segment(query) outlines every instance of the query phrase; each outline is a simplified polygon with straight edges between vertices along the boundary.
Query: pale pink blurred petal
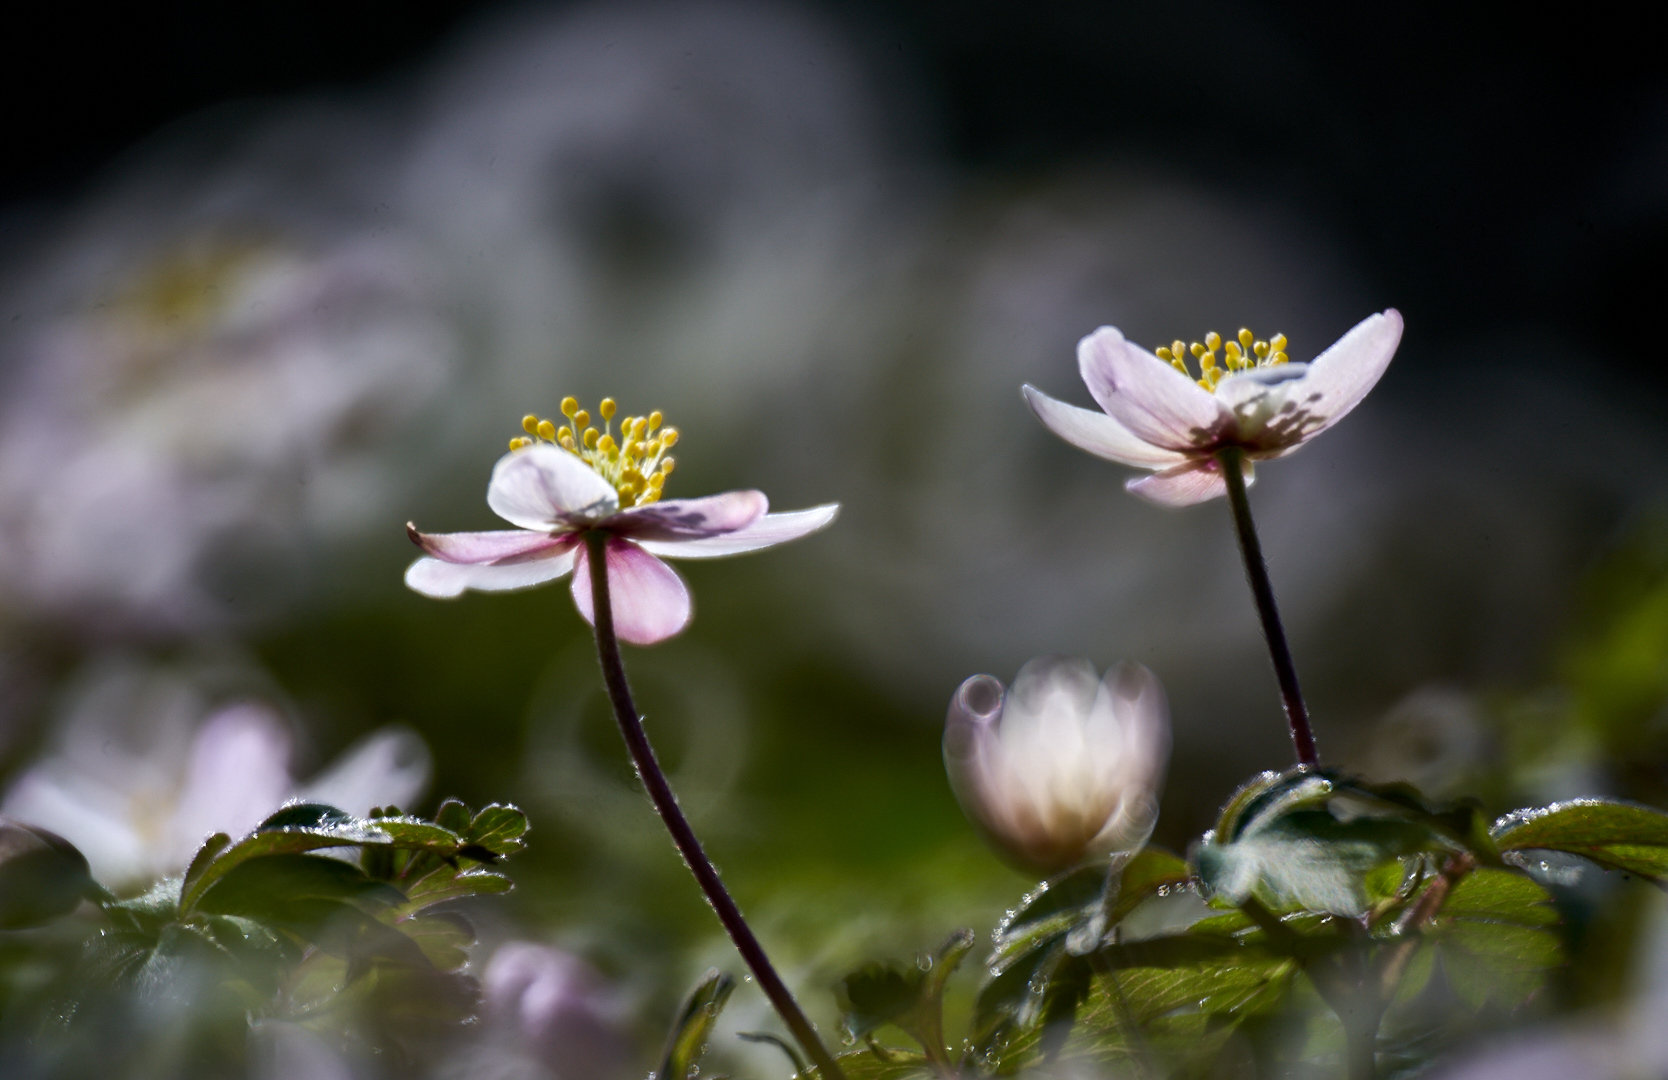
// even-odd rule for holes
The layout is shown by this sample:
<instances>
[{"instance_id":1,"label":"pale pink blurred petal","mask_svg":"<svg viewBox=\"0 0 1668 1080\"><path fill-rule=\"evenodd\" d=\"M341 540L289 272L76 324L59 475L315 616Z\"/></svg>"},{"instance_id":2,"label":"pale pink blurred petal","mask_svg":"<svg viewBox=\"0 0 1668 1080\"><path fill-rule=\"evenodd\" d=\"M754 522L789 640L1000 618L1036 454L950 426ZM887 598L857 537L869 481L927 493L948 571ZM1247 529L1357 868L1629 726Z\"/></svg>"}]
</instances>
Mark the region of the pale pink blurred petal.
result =
<instances>
[{"instance_id":1,"label":"pale pink blurred petal","mask_svg":"<svg viewBox=\"0 0 1668 1080\"><path fill-rule=\"evenodd\" d=\"M365 815L371 808L393 805L408 809L426 790L432 774L432 759L424 740L412 730L395 726L378 730L351 747L322 773L295 791L295 796L303 801L324 803L357 815Z\"/></svg>"},{"instance_id":2,"label":"pale pink blurred petal","mask_svg":"<svg viewBox=\"0 0 1668 1080\"><path fill-rule=\"evenodd\" d=\"M515 1032L523 1046L534 1057L560 1070L558 1075L589 1078L619 1076L629 1062L628 1046L611 1017L620 1007L612 1000L600 975L581 958L555 948L513 939L498 947L481 973L481 989L489 1022Z\"/></svg>"},{"instance_id":3,"label":"pale pink blurred petal","mask_svg":"<svg viewBox=\"0 0 1668 1080\"><path fill-rule=\"evenodd\" d=\"M692 603L688 589L678 574L652 554L630 541L609 537L606 558L615 634L622 640L639 645L652 644L672 636L686 627L692 616ZM572 587L574 601L582 616L594 625L594 609L587 547L577 549Z\"/></svg>"},{"instance_id":4,"label":"pale pink blurred petal","mask_svg":"<svg viewBox=\"0 0 1668 1080\"><path fill-rule=\"evenodd\" d=\"M609 531L620 536L638 540L669 542L713 537L743 529L759 520L768 511L768 500L762 492L755 490L740 490L705 497L664 501L623 511L608 523Z\"/></svg>"},{"instance_id":5,"label":"pale pink blurred petal","mask_svg":"<svg viewBox=\"0 0 1668 1080\"><path fill-rule=\"evenodd\" d=\"M1026 384L1021 390L1032 410L1049 429L1062 439L1097 456L1128 465L1149 468L1164 468L1185 460L1184 455L1174 450L1159 447L1145 441L1109 415L1077 407L1054 399Z\"/></svg>"},{"instance_id":6,"label":"pale pink blurred petal","mask_svg":"<svg viewBox=\"0 0 1668 1080\"><path fill-rule=\"evenodd\" d=\"M824 528L834 520L839 510L838 503L798 511L768 514L747 527L728 534L702 539L670 541L644 541L639 545L652 555L671 558L714 558L751 552L797 539Z\"/></svg>"},{"instance_id":7,"label":"pale pink blurred petal","mask_svg":"<svg viewBox=\"0 0 1668 1080\"><path fill-rule=\"evenodd\" d=\"M1079 370L1091 394L1104 410L1140 439L1162 448L1183 451L1209 442L1231 422L1231 416L1211 393L1158 357L1127 342L1115 327L1102 327L1079 342Z\"/></svg>"},{"instance_id":8,"label":"pale pink blurred petal","mask_svg":"<svg viewBox=\"0 0 1668 1080\"><path fill-rule=\"evenodd\" d=\"M620 508L615 488L574 455L551 444L539 443L504 455L494 467L487 498L488 504L500 517L520 527L541 532L597 521L614 513Z\"/></svg>"},{"instance_id":9,"label":"pale pink blurred petal","mask_svg":"<svg viewBox=\"0 0 1668 1080\"><path fill-rule=\"evenodd\" d=\"M427 554L446 562L462 564L494 563L506 560L523 561L559 546L573 543L570 537L522 529L442 534L424 534L408 524L408 536Z\"/></svg>"},{"instance_id":10,"label":"pale pink blurred petal","mask_svg":"<svg viewBox=\"0 0 1668 1080\"><path fill-rule=\"evenodd\" d=\"M290 786L289 762L292 742L283 722L270 708L250 703L229 706L210 717L197 732L174 814L165 857L172 865L184 866L207 836L220 831L237 837L250 831L284 802Z\"/></svg>"},{"instance_id":11,"label":"pale pink blurred petal","mask_svg":"<svg viewBox=\"0 0 1668 1080\"><path fill-rule=\"evenodd\" d=\"M447 562L428 557L420 558L409 567L404 582L413 590L433 598L453 598L470 589L481 591L507 591L535 586L561 577L574 567L575 552L581 545L577 539L568 538L564 546L555 546L532 558L494 564L466 564Z\"/></svg>"},{"instance_id":12,"label":"pale pink blurred petal","mask_svg":"<svg viewBox=\"0 0 1668 1080\"><path fill-rule=\"evenodd\" d=\"M1126 490L1159 505L1181 507L1203 502L1226 494L1226 486L1217 461L1213 458L1202 458L1145 477L1126 481ZM1248 485L1253 482L1252 463L1247 459L1244 463L1243 471Z\"/></svg>"}]
</instances>

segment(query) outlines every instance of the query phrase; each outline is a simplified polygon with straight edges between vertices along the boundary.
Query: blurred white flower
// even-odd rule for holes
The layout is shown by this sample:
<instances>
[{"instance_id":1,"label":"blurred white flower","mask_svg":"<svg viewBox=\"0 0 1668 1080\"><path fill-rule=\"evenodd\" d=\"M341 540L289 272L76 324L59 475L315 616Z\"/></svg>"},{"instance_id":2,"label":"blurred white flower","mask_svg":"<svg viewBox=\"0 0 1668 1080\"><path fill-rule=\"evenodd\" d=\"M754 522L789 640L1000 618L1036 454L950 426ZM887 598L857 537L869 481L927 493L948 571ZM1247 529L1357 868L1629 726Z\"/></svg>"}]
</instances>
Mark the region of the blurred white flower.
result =
<instances>
[{"instance_id":1,"label":"blurred white flower","mask_svg":"<svg viewBox=\"0 0 1668 1080\"><path fill-rule=\"evenodd\" d=\"M0 601L52 619L79 619L103 633L125 625L177 627L225 622L230 606L222 578L228 567L291 578L296 571L271 553L363 529L395 487L379 475L388 440L444 385L452 349L450 330L439 321L423 254L407 241L345 229L275 223L277 216L307 216L293 192L244 197L249 205L206 213L191 200L229 202L238 182L186 174L165 194L136 179L106 206L89 207L59 247L25 268L27 287L5 299L30 317L0 332L0 368L8 377L0 413ZM251 607L250 574L243 574L235 604Z\"/></svg>"},{"instance_id":2,"label":"blurred white flower","mask_svg":"<svg viewBox=\"0 0 1668 1080\"><path fill-rule=\"evenodd\" d=\"M561 1080L598 1080L624 1074L633 1057L616 1021L620 1003L612 998L600 974L579 957L553 947L517 940L499 946L480 975L488 1021L510 1032L513 1047L543 1065Z\"/></svg>"},{"instance_id":3,"label":"blurred white flower","mask_svg":"<svg viewBox=\"0 0 1668 1080\"><path fill-rule=\"evenodd\" d=\"M964 811L1001 853L1021 868L1049 874L1090 859L1140 847L1152 830L1170 746L1168 708L1161 683L1147 668L1126 661L1098 679L1088 661L1044 656L1024 665L1009 691L988 674L968 678L953 696L947 717L942 749L951 784Z\"/></svg>"},{"instance_id":4,"label":"blurred white flower","mask_svg":"<svg viewBox=\"0 0 1668 1080\"><path fill-rule=\"evenodd\" d=\"M309 783L299 784L290 772L292 737L276 711L263 704L243 701L214 710L200 722L182 713L180 700L159 703L135 692L126 702L101 702L106 708L131 708L142 720L93 709L71 719L60 732L58 749L19 775L0 801L0 814L61 834L87 856L94 878L112 888L131 886L183 870L205 837L217 831L237 836L249 830L291 798L326 801L352 813L364 814L375 805L409 805L427 786L432 766L422 738L404 728L385 728L365 738ZM125 737L141 727L141 746Z\"/></svg>"},{"instance_id":5,"label":"blurred white flower","mask_svg":"<svg viewBox=\"0 0 1668 1080\"><path fill-rule=\"evenodd\" d=\"M1129 343L1118 329L1106 325L1081 340L1078 349L1080 374L1103 413L1067 405L1027 385L1022 390L1039 419L1061 438L1097 456L1156 472L1125 484L1130 491L1161 505L1184 506L1208 500L1227 492L1217 453L1232 446L1244 450L1243 467L1249 481L1253 461L1283 456L1331 426L1354 408L1379 380L1395 352L1402 330L1402 318L1394 308L1364 319L1311 363L1288 363L1283 335L1264 342L1242 329L1238 341L1224 341L1213 333L1190 349L1201 368L1197 379L1186 365L1184 344L1178 341L1153 353ZM1224 366L1218 366L1215 353L1225 347Z\"/></svg>"}]
</instances>

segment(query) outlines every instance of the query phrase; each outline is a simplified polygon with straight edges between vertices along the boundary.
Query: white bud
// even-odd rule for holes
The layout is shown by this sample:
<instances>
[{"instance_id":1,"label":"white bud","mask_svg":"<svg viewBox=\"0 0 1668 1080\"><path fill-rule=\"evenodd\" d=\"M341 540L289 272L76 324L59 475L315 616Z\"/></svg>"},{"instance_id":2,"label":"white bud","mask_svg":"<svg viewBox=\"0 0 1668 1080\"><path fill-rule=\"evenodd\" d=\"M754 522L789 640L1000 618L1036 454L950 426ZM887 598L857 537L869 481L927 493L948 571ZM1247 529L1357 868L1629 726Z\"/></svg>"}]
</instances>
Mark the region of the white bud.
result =
<instances>
[{"instance_id":1,"label":"white bud","mask_svg":"<svg viewBox=\"0 0 1668 1080\"><path fill-rule=\"evenodd\" d=\"M1050 874L1082 862L1141 846L1152 830L1170 746L1168 710L1163 688L1154 674L1137 663L1121 663L1099 680L1086 660L1044 656L1026 663L1007 692L993 676L979 675L966 680L954 695L947 715L943 746L950 783L965 813L1003 856L1022 869Z\"/></svg>"}]
</instances>

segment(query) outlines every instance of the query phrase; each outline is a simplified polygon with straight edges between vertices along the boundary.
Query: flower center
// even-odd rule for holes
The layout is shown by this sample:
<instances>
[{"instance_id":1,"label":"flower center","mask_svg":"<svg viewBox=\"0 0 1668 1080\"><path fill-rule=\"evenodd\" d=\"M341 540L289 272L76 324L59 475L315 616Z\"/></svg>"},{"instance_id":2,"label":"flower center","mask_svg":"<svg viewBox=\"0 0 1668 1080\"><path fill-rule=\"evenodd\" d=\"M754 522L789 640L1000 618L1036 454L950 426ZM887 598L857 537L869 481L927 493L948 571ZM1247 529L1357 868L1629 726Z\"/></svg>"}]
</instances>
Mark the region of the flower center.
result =
<instances>
[{"instance_id":1,"label":"flower center","mask_svg":"<svg viewBox=\"0 0 1668 1080\"><path fill-rule=\"evenodd\" d=\"M660 499L666 479L674 472L675 462L667 453L680 437L677 428L662 427L663 417L658 410L647 415L622 417L617 438L611 426L618 407L613 398L603 398L597 411L604 424L600 430L592 425L592 416L571 396L562 400L560 409L571 425L560 425L529 413L521 423L528 436L510 439L509 447L513 451L532 445L536 439L558 445L580 459L615 488L622 508L652 504Z\"/></svg>"},{"instance_id":2,"label":"flower center","mask_svg":"<svg viewBox=\"0 0 1668 1080\"><path fill-rule=\"evenodd\" d=\"M1250 330L1242 328L1238 333L1237 340L1224 341L1216 332L1207 333L1203 342L1194 342L1189 346L1179 339L1167 347L1161 346L1154 351L1158 357L1171 363L1177 370L1190 377L1194 377L1184 360L1189 351L1198 363L1200 375L1195 379L1201 387L1213 392L1222 378L1235 372L1284 364L1290 360L1285 351L1288 343L1284 334L1277 334L1268 340L1256 339ZM1224 348L1225 356L1220 367L1216 354Z\"/></svg>"}]
</instances>

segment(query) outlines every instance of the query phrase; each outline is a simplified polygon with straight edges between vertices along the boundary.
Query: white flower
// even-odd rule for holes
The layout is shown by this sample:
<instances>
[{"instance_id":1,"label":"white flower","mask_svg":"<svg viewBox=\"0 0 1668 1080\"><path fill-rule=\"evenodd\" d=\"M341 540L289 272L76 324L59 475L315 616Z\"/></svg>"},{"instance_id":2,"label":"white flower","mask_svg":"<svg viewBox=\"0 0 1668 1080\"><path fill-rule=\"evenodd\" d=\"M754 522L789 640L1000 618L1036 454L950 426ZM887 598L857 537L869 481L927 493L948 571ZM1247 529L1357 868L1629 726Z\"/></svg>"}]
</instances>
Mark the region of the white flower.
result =
<instances>
[{"instance_id":1,"label":"white flower","mask_svg":"<svg viewBox=\"0 0 1668 1080\"><path fill-rule=\"evenodd\" d=\"M0 803L0 814L63 835L87 856L94 878L117 889L182 871L206 837L218 831L236 836L249 831L291 798L331 803L351 813L364 814L376 805L407 805L428 786L430 754L418 735L401 728L386 728L367 737L309 783L300 784L290 774L291 735L276 713L267 706L245 701L216 710L193 731L167 710L151 717L150 745L136 748L125 745L121 730L128 717L94 717L92 723L72 723L63 733L60 749L18 776ZM141 694L133 694L134 708L143 708Z\"/></svg>"},{"instance_id":2,"label":"white flower","mask_svg":"<svg viewBox=\"0 0 1668 1080\"><path fill-rule=\"evenodd\" d=\"M1184 506L1221 496L1226 490L1217 453L1228 448L1242 449L1244 472L1249 483L1253 461L1284 456L1334 424L1358 404L1382 376L1401 338L1402 318L1394 308L1365 319L1308 364L1287 362L1283 335L1264 343L1242 329L1238 342L1222 340L1213 333L1190 350L1201 366L1198 379L1187 369L1182 341L1152 353L1131 343L1114 327L1104 326L1081 340L1078 350L1080 374L1103 414L1062 403L1026 384L1022 391L1043 423L1067 442L1109 460L1156 471L1154 475L1127 482L1127 490L1162 505ZM1215 353L1226 346L1225 365L1218 366Z\"/></svg>"},{"instance_id":3,"label":"white flower","mask_svg":"<svg viewBox=\"0 0 1668 1080\"><path fill-rule=\"evenodd\" d=\"M499 591L531 587L573 574L571 593L583 618L595 621L585 534L604 532L614 628L620 639L645 646L679 633L692 617L691 597L683 581L660 557L711 558L755 551L805 536L833 522L838 504L769 515L766 495L753 489L692 499L660 501L674 462L664 452L677 441L676 429L661 429L660 414L622 419L618 444L612 433L587 426L590 417L571 397L562 403L573 429L529 416L523 426L546 441L517 438L492 472L487 504L516 530L428 535L408 524L409 537L428 554L411 565L405 579L409 587L430 597L453 598L467 589ZM614 416L614 401L605 398L599 411L607 422Z\"/></svg>"},{"instance_id":4,"label":"white flower","mask_svg":"<svg viewBox=\"0 0 1668 1080\"><path fill-rule=\"evenodd\" d=\"M1152 829L1170 746L1168 709L1161 683L1148 669L1133 663L1119 664L1098 681L1091 665L1078 659L1047 657L1032 660L1021 669L1010 691L990 675L973 676L954 695L947 715L943 746L949 779L963 809L998 850L1024 869L1050 874L1086 860L1140 847Z\"/></svg>"},{"instance_id":5,"label":"white flower","mask_svg":"<svg viewBox=\"0 0 1668 1080\"><path fill-rule=\"evenodd\" d=\"M513 1032L510 1043L522 1053L554 1069L557 1077L592 1078L620 1076L628 1070L630 1051L616 1023L620 1005L609 992L600 974L582 959L560 949L516 939L499 946L480 974L482 994L489 1020Z\"/></svg>"}]
</instances>

